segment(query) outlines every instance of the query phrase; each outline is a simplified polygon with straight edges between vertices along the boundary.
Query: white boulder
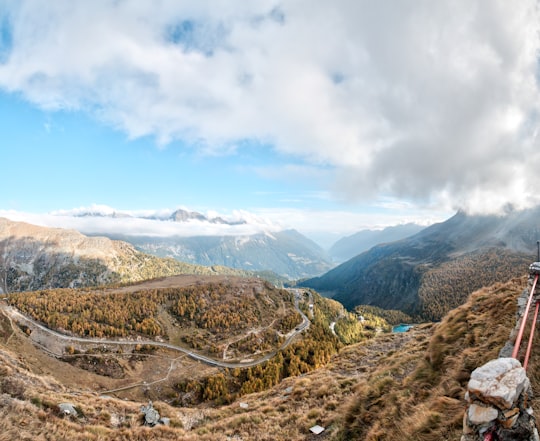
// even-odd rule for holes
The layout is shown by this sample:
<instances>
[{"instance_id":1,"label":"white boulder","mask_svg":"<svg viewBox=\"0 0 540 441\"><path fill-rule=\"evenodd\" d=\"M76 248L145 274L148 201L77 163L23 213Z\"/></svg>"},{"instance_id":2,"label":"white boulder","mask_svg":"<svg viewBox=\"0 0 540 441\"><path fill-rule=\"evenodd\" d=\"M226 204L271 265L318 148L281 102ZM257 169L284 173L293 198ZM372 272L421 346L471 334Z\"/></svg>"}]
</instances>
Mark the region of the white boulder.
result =
<instances>
[{"instance_id":1,"label":"white boulder","mask_svg":"<svg viewBox=\"0 0 540 441\"><path fill-rule=\"evenodd\" d=\"M500 358L491 361L473 371L468 386L469 393L476 396L482 401L496 406L501 409L511 409L523 390L529 387L529 381L523 368L518 360L511 358Z\"/></svg>"}]
</instances>

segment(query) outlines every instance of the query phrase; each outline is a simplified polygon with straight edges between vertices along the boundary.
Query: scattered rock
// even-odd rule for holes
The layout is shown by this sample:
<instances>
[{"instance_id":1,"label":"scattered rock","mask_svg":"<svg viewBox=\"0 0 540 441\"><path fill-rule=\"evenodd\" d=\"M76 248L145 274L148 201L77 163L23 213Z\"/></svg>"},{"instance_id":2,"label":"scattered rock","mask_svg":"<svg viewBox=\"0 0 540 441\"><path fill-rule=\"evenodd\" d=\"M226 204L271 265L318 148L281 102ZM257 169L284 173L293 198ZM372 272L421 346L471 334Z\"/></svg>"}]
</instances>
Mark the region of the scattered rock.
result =
<instances>
[{"instance_id":1,"label":"scattered rock","mask_svg":"<svg viewBox=\"0 0 540 441\"><path fill-rule=\"evenodd\" d=\"M117 413L111 413L110 420L110 422L111 426L117 428L121 426L125 421L126 420L124 415L121 415Z\"/></svg>"},{"instance_id":2,"label":"scattered rock","mask_svg":"<svg viewBox=\"0 0 540 441\"><path fill-rule=\"evenodd\" d=\"M153 427L157 425L163 425L170 426L170 418L164 417L160 417L159 413L153 406L152 401L149 401L147 406L141 405L141 411L144 415L144 425L148 426Z\"/></svg>"},{"instance_id":3,"label":"scattered rock","mask_svg":"<svg viewBox=\"0 0 540 441\"><path fill-rule=\"evenodd\" d=\"M498 415L497 409L476 404L471 404L468 411L468 417L470 422L474 425L479 425L486 424L497 419Z\"/></svg>"},{"instance_id":4,"label":"scattered rock","mask_svg":"<svg viewBox=\"0 0 540 441\"><path fill-rule=\"evenodd\" d=\"M464 416L462 441L492 440L505 441L537 441L534 418L528 410L528 402L532 394L530 383L525 371L518 360L511 358L501 358L491 361L473 371L468 386L466 397L469 407Z\"/></svg>"},{"instance_id":5,"label":"scattered rock","mask_svg":"<svg viewBox=\"0 0 540 441\"><path fill-rule=\"evenodd\" d=\"M68 416L77 417L78 413L75 408L73 404L69 403L62 403L58 405L60 412L64 415Z\"/></svg>"},{"instance_id":6,"label":"scattered rock","mask_svg":"<svg viewBox=\"0 0 540 441\"><path fill-rule=\"evenodd\" d=\"M149 401L147 406L141 406L141 411L144 415L145 422L143 423L146 425L152 427L158 424L159 423L160 417L159 413L153 408L152 401Z\"/></svg>"},{"instance_id":7,"label":"scattered rock","mask_svg":"<svg viewBox=\"0 0 540 441\"><path fill-rule=\"evenodd\" d=\"M317 435L321 433L325 430L325 428L318 425L312 426L309 430L313 433Z\"/></svg>"}]
</instances>

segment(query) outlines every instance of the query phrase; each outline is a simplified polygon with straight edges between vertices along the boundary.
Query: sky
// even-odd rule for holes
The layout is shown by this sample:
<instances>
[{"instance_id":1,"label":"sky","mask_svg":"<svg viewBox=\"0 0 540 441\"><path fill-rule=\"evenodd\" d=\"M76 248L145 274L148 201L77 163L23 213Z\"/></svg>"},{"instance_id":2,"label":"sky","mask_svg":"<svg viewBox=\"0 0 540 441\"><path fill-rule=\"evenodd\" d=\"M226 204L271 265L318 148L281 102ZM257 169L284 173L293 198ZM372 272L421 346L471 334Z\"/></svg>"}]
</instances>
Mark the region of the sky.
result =
<instances>
[{"instance_id":1,"label":"sky","mask_svg":"<svg viewBox=\"0 0 540 441\"><path fill-rule=\"evenodd\" d=\"M0 161L4 192L0 192L0 216L43 224L78 228L70 216L84 209L144 213L181 208L254 221L265 228L294 228L322 243L360 230L412 222L427 224L446 219L459 209L472 213L497 213L510 207L523 208L539 204L539 45L540 18L537 1L459 0L372 1L362 0L219 1L65 0L43 3L36 0L0 0Z\"/></svg>"}]
</instances>

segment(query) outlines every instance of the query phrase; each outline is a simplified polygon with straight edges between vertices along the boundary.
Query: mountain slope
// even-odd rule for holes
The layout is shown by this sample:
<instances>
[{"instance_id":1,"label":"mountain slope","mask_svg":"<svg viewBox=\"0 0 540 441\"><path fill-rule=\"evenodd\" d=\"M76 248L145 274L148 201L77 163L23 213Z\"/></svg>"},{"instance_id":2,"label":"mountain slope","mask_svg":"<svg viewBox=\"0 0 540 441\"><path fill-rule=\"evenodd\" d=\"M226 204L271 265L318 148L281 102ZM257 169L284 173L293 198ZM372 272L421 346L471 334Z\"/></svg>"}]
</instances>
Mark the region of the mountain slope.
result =
<instances>
[{"instance_id":1,"label":"mountain slope","mask_svg":"<svg viewBox=\"0 0 540 441\"><path fill-rule=\"evenodd\" d=\"M162 257L171 257L186 262L202 265L221 265L233 268L257 271L269 270L288 278L293 279L304 278L323 273L332 267L323 250L313 242L294 230L287 230L276 232L245 235L177 237L168 237L162 238L134 236L115 236L134 245L139 250Z\"/></svg>"},{"instance_id":2,"label":"mountain slope","mask_svg":"<svg viewBox=\"0 0 540 441\"><path fill-rule=\"evenodd\" d=\"M40 439L45 436L55 439L124 439L137 440L158 439L222 441L244 439L297 441L315 438L308 429L317 423L327 430L316 438L337 441L354 440L379 441L415 440L422 441L459 440L462 433L462 418L466 405L463 395L472 370L498 355L515 324L516 300L527 283L523 278L488 288L473 294L463 306L449 313L441 323L417 326L404 334L383 334L365 342L343 348L326 366L300 376L288 378L266 391L242 396L241 401L226 405L191 407L174 407L151 396L163 383L149 385L138 402L106 396L95 391L96 385L109 384L112 380L76 371L74 367L40 352L18 327L12 328L7 318L0 313L0 411L5 439ZM149 393L161 415L171 418L171 426L143 427L139 418L141 402L147 399ZM534 375L540 364L539 345L535 342L529 372L533 390L540 388L538 376ZM72 402L83 415L70 419L58 412L58 403ZM536 415L539 411L538 398L530 401ZM160 364L159 354L151 354L154 365ZM188 379L194 373L187 371ZM138 364L143 355L136 358Z\"/></svg>"},{"instance_id":3,"label":"mountain slope","mask_svg":"<svg viewBox=\"0 0 540 441\"><path fill-rule=\"evenodd\" d=\"M329 249L328 254L337 262L342 262L348 260L377 245L397 241L413 235L421 231L425 227L412 223L394 226L379 230L363 230L339 240Z\"/></svg>"},{"instance_id":4,"label":"mountain slope","mask_svg":"<svg viewBox=\"0 0 540 441\"><path fill-rule=\"evenodd\" d=\"M471 292L478 288L522 274L536 254L536 241L540 236L540 208L513 212L503 216L470 216L460 212L445 222L428 227L412 237L393 243L380 245L344 263L320 277L303 282L303 286L309 286L334 298L350 309L358 304L369 304L385 308L400 309L409 314L431 319L440 319L448 310L461 304Z\"/></svg>"},{"instance_id":5,"label":"mountain slope","mask_svg":"<svg viewBox=\"0 0 540 441\"><path fill-rule=\"evenodd\" d=\"M57 228L46 228L0 218L0 291L7 292L62 287L92 286L111 283L130 282L177 274L230 274L245 275L245 272L219 267L208 268L179 262L173 259L162 259L139 252L132 245L102 237L88 237L76 231Z\"/></svg>"},{"instance_id":6,"label":"mountain slope","mask_svg":"<svg viewBox=\"0 0 540 441\"><path fill-rule=\"evenodd\" d=\"M354 439L388 441L406 439L422 441L449 440L459 441L463 432L462 424L465 407L464 395L472 370L496 358L508 339L515 324L518 297L526 285L525 279L521 278L487 287L474 293L465 304L449 312L440 323L434 326L433 334L428 341L417 341L423 350L411 357L412 350L387 354L370 373L359 380L355 395L350 401L340 422L341 430L336 440L342 441ZM531 377L534 391L539 387L538 378ZM538 362L538 357L531 366L530 372L534 372ZM532 406L537 413L538 400L533 400Z\"/></svg>"}]
</instances>

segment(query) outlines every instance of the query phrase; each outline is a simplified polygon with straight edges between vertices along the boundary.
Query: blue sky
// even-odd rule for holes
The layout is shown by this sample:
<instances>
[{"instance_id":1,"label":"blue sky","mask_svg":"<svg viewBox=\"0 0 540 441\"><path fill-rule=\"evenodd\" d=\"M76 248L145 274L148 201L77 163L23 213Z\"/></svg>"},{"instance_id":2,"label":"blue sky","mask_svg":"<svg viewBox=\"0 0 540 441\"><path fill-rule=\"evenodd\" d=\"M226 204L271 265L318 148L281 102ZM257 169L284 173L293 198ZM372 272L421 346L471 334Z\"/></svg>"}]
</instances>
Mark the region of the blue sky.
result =
<instances>
[{"instance_id":1,"label":"blue sky","mask_svg":"<svg viewBox=\"0 0 540 441\"><path fill-rule=\"evenodd\" d=\"M331 170L319 166L317 179L312 179L304 168L287 176L285 170L304 167L303 163L277 153L268 145L247 143L226 154L205 154L177 140L160 146L152 135L131 140L126 134L80 111L48 111L39 109L18 94L0 93L0 127L3 137L4 178L13 185L1 197L2 209L23 211L52 211L58 209L103 204L122 210L158 209L185 206L204 211L213 210L226 213L234 209L256 210L271 207L292 207L320 209L334 209L341 204L331 199L322 183L326 174L331 174Z\"/></svg>"},{"instance_id":2,"label":"blue sky","mask_svg":"<svg viewBox=\"0 0 540 441\"><path fill-rule=\"evenodd\" d=\"M366 228L375 228L412 221L427 224L443 219L448 213L420 209L409 204L356 204L343 201L329 192L328 185L334 172L331 167L318 167L312 171L300 161L275 152L270 145L255 145L248 143L227 154L203 154L177 140L163 147L151 135L130 140L126 134L79 111L42 111L17 94L0 93L0 129L3 138L2 145L3 179L10 191L0 193L0 214L17 219L54 226L49 217L45 222L39 215L64 210L86 208L98 211L104 206L121 211L134 212L183 208L226 215L242 210L272 220L284 227L294 227L326 246L341 236Z\"/></svg>"},{"instance_id":3,"label":"blue sky","mask_svg":"<svg viewBox=\"0 0 540 441\"><path fill-rule=\"evenodd\" d=\"M177 140L165 146L158 146L153 136L132 139L82 112L58 111L41 111L18 95L2 93L0 97L0 126L3 136L4 179L11 183L9 192L3 193L1 202L4 209L53 211L57 209L84 206L98 203L124 210L130 210L173 207L181 205L203 210L229 211L236 208L262 208L270 206L293 206L297 203L305 204L307 200L314 209L328 206L327 202L315 195L323 190L317 181L291 176L287 181L262 176L257 172L258 168L281 167L285 161L267 145L239 147L234 153L219 155L204 155ZM285 162L291 166L290 158Z\"/></svg>"},{"instance_id":4,"label":"blue sky","mask_svg":"<svg viewBox=\"0 0 540 441\"><path fill-rule=\"evenodd\" d=\"M535 0L515 3L479 0L401 3L338 0L332 3L301 0L282 2L173 2L106 1L95 3L59 0L44 7L30 0L0 2L0 151L5 190L0 193L0 215L40 222L40 214L100 205L126 211L174 209L178 207L233 216L243 216L296 229L323 241L360 230L413 221L427 223L443 220L460 208L473 213L498 212L509 204L521 209L538 203L540 152L537 139L540 96L537 80L540 18Z\"/></svg>"}]
</instances>

